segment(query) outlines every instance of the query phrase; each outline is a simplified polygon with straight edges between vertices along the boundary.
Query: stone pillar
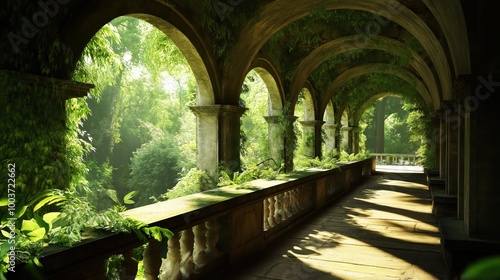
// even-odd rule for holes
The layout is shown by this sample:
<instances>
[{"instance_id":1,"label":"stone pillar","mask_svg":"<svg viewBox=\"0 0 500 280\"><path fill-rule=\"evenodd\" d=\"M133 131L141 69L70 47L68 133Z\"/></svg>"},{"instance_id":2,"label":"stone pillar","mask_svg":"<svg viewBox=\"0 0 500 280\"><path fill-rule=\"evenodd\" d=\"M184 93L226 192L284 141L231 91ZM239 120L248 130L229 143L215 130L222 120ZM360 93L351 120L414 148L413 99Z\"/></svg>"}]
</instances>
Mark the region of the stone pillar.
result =
<instances>
[{"instance_id":1,"label":"stone pillar","mask_svg":"<svg viewBox=\"0 0 500 280\"><path fill-rule=\"evenodd\" d=\"M240 140L241 118L246 109L238 106L226 105L222 105L219 115L219 158L220 162L227 170L236 171L240 169Z\"/></svg>"},{"instance_id":2,"label":"stone pillar","mask_svg":"<svg viewBox=\"0 0 500 280\"><path fill-rule=\"evenodd\" d=\"M435 147L434 160L433 169L437 171L441 170L440 169L440 143L441 139L440 132L440 118L437 116L432 118L432 120L434 128L434 133L433 135L434 139L433 139Z\"/></svg>"},{"instance_id":3,"label":"stone pillar","mask_svg":"<svg viewBox=\"0 0 500 280\"><path fill-rule=\"evenodd\" d=\"M353 126L351 132L350 130L351 139L352 137L351 143L352 151L354 154L358 154L359 153L360 135L359 127L357 126Z\"/></svg>"},{"instance_id":4,"label":"stone pillar","mask_svg":"<svg viewBox=\"0 0 500 280\"><path fill-rule=\"evenodd\" d=\"M196 151L197 157L197 168L207 172L210 176L215 177L217 176L217 169L219 162L219 142L218 138L219 132L219 114L221 110L221 105L215 105L211 106L190 106L191 111L196 115L197 119L196 131L197 147Z\"/></svg>"},{"instance_id":5,"label":"stone pillar","mask_svg":"<svg viewBox=\"0 0 500 280\"><path fill-rule=\"evenodd\" d=\"M280 118L279 116L266 116L264 117L268 125L268 135L269 153L269 157L273 158L276 163L282 163L284 159L284 141L283 128L281 127Z\"/></svg>"},{"instance_id":6,"label":"stone pillar","mask_svg":"<svg viewBox=\"0 0 500 280\"><path fill-rule=\"evenodd\" d=\"M322 143L323 141L322 136L323 138L322 131L322 126L323 126L325 122L323 121L315 121L315 141L314 145L315 151L315 157L321 158L322 156Z\"/></svg>"},{"instance_id":7,"label":"stone pillar","mask_svg":"<svg viewBox=\"0 0 500 280\"><path fill-rule=\"evenodd\" d=\"M316 125L316 121L301 121L300 123L302 127L303 155L310 158L314 158L316 154L315 153L315 147L316 139L315 141L316 135L315 131Z\"/></svg>"},{"instance_id":8,"label":"stone pillar","mask_svg":"<svg viewBox=\"0 0 500 280\"><path fill-rule=\"evenodd\" d=\"M68 109L72 111L71 107L66 107L67 100L86 96L93 85L80 83L72 81L10 71L0 70L0 145L2 165L5 169L10 164L15 164L17 174L22 175L16 177L16 185L20 188L29 188L31 193L37 193L49 189L65 189L69 185L75 169L74 161L78 161L77 155L68 155L68 133L72 133L67 128L76 129L76 123L67 123ZM18 195L16 205L22 205L28 202L29 196L22 197ZM8 176L6 171L0 174L1 182L7 182Z\"/></svg>"},{"instance_id":9,"label":"stone pillar","mask_svg":"<svg viewBox=\"0 0 500 280\"><path fill-rule=\"evenodd\" d=\"M452 102L446 102L447 109L445 110L446 116L446 149L447 147L446 156L446 193L450 195L457 195L458 189L458 136L459 122L458 107L456 103Z\"/></svg>"},{"instance_id":10,"label":"stone pillar","mask_svg":"<svg viewBox=\"0 0 500 280\"><path fill-rule=\"evenodd\" d=\"M496 133L500 99L500 75L485 74L477 76L471 87L472 91L464 100L465 115L464 160L465 158L464 171L465 182L464 187L464 221L466 232L470 235L487 235L498 240L500 236L500 224L497 219L500 212L500 189L498 185L498 160L500 153L500 136Z\"/></svg>"},{"instance_id":11,"label":"stone pillar","mask_svg":"<svg viewBox=\"0 0 500 280\"><path fill-rule=\"evenodd\" d=\"M335 128L335 148L337 152L339 152L341 151L342 137L342 130L341 132L342 126L337 124L337 126Z\"/></svg>"},{"instance_id":12,"label":"stone pillar","mask_svg":"<svg viewBox=\"0 0 500 280\"><path fill-rule=\"evenodd\" d=\"M464 151L465 147L464 142L464 131L465 133L464 124L464 117L465 112L463 107L459 105L458 117L459 115L458 122L459 122L458 129L458 160L457 158L458 166L458 171L457 176L458 180L457 184L457 218L463 221L464 215L464 166L465 162Z\"/></svg>"},{"instance_id":13,"label":"stone pillar","mask_svg":"<svg viewBox=\"0 0 500 280\"><path fill-rule=\"evenodd\" d=\"M340 148L344 150L348 153L352 153L352 144L351 146L352 140L352 136L350 132L352 129L352 127L342 127L341 130L342 135L342 139L341 143Z\"/></svg>"},{"instance_id":14,"label":"stone pillar","mask_svg":"<svg viewBox=\"0 0 500 280\"><path fill-rule=\"evenodd\" d=\"M440 161L439 168L440 178L442 179L446 179L447 175L446 174L447 169L446 168L446 161L447 157L446 154L447 150L446 127L446 114L442 111L441 110L440 114L439 141L438 145L440 145L439 150L440 151L439 158L439 163Z\"/></svg>"},{"instance_id":15,"label":"stone pillar","mask_svg":"<svg viewBox=\"0 0 500 280\"><path fill-rule=\"evenodd\" d=\"M284 129L284 137L285 143L284 152L285 160L284 158L285 166L285 172L293 171L293 157L296 146L296 137L294 127L294 123L298 118L295 116L291 115L289 116L285 116L284 119L285 121L283 129Z\"/></svg>"},{"instance_id":16,"label":"stone pillar","mask_svg":"<svg viewBox=\"0 0 500 280\"><path fill-rule=\"evenodd\" d=\"M330 154L334 152L335 150L335 136L336 132L337 124L333 123L328 123L328 122L323 126L326 135L325 144L325 152L328 154Z\"/></svg>"}]
</instances>

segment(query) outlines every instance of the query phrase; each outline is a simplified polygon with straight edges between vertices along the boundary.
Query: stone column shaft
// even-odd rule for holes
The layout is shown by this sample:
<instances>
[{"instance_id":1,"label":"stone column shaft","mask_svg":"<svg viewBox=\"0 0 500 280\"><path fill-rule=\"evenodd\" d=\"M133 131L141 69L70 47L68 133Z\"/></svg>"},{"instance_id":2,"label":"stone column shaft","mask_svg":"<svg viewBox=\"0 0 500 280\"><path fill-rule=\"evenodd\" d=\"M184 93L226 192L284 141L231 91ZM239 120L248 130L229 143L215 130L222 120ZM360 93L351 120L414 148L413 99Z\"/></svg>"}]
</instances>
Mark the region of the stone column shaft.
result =
<instances>
[{"instance_id":1,"label":"stone column shaft","mask_svg":"<svg viewBox=\"0 0 500 280\"><path fill-rule=\"evenodd\" d=\"M277 163L283 162L284 158L284 141L283 128L281 127L280 118L277 116L266 116L264 117L268 125L268 130L269 152L269 157L273 158Z\"/></svg>"}]
</instances>

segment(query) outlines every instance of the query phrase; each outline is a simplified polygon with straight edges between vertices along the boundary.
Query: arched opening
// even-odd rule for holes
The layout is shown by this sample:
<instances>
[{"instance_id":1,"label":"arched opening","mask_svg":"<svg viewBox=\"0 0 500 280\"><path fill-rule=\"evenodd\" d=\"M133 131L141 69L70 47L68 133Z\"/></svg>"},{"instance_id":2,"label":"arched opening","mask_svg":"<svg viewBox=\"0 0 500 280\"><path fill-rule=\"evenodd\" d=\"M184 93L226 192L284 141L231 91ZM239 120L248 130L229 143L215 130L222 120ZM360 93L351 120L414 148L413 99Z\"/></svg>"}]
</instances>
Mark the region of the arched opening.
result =
<instances>
[{"instance_id":1,"label":"arched opening","mask_svg":"<svg viewBox=\"0 0 500 280\"><path fill-rule=\"evenodd\" d=\"M74 79L96 84L96 91L86 100L91 113L83 123L83 139L89 141L92 146L91 151L85 156L85 163L89 171L86 178L92 199L103 209L117 204L124 208L131 208L148 204L157 199L166 198L165 193L174 188L179 179L196 166L196 140L190 136L196 133L196 120L187 105L206 102L206 97L200 96L199 84L184 54L171 39L160 30L147 22L133 17L118 17L104 26L93 38L85 49L76 69Z\"/></svg>"},{"instance_id":2,"label":"arched opening","mask_svg":"<svg viewBox=\"0 0 500 280\"><path fill-rule=\"evenodd\" d=\"M315 158L315 128L316 124L315 117L315 110L313 96L311 92L308 88L304 88L300 91L295 108L294 113L298 123L297 130L297 134L296 134L298 146L297 148L298 154L310 158Z\"/></svg>"},{"instance_id":3,"label":"arched opening","mask_svg":"<svg viewBox=\"0 0 500 280\"><path fill-rule=\"evenodd\" d=\"M360 147L372 153L379 154L389 154L393 156L383 157L381 164L404 164L421 165L433 168L435 144L428 132L432 123L429 115L412 100L398 94L388 93L384 93L376 95L361 106L359 123L361 138Z\"/></svg>"},{"instance_id":4,"label":"arched opening","mask_svg":"<svg viewBox=\"0 0 500 280\"><path fill-rule=\"evenodd\" d=\"M273 110L271 104L271 96L268 84L260 77L264 70L259 71L251 70L247 75L245 79L240 97L240 106L248 109L241 119L242 128L241 129L241 153L243 165L247 165L258 164L264 161L270 157L268 129L265 117Z\"/></svg>"}]
</instances>

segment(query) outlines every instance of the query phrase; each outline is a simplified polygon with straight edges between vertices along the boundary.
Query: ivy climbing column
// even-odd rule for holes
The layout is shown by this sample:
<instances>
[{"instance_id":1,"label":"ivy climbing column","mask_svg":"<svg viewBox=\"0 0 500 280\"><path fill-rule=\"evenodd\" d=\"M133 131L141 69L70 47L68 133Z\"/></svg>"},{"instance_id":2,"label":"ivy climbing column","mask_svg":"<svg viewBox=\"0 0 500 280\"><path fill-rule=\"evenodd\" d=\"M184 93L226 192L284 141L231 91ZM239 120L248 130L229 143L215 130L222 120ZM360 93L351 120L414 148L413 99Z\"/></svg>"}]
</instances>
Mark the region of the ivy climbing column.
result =
<instances>
[{"instance_id":1,"label":"ivy climbing column","mask_svg":"<svg viewBox=\"0 0 500 280\"><path fill-rule=\"evenodd\" d=\"M67 111L71 111L73 107L65 105L68 99L85 96L93 86L66 80L8 71L0 71L0 134L0 153L6 164L15 164L16 174L16 187L19 193L23 193L23 201L20 196L17 202L21 205L35 195L47 189L65 189L76 174L80 171L76 163L81 152L80 141L73 142L69 139L76 139L77 133L77 123L71 123L67 116ZM0 176L4 182L7 182L7 172L2 172Z\"/></svg>"},{"instance_id":2,"label":"ivy climbing column","mask_svg":"<svg viewBox=\"0 0 500 280\"><path fill-rule=\"evenodd\" d=\"M237 106L227 105L223 105L220 107L219 120L219 159L226 169L232 171L236 171L240 169L240 130L241 122L240 124L241 117L246 110L247 109Z\"/></svg>"},{"instance_id":3,"label":"ivy climbing column","mask_svg":"<svg viewBox=\"0 0 500 280\"><path fill-rule=\"evenodd\" d=\"M316 155L316 151L315 147L316 141L316 126L317 122L315 121L301 121L300 124L301 124L303 133L302 138L303 143L301 143L301 144L303 148L303 155L310 158L314 158Z\"/></svg>"}]
</instances>

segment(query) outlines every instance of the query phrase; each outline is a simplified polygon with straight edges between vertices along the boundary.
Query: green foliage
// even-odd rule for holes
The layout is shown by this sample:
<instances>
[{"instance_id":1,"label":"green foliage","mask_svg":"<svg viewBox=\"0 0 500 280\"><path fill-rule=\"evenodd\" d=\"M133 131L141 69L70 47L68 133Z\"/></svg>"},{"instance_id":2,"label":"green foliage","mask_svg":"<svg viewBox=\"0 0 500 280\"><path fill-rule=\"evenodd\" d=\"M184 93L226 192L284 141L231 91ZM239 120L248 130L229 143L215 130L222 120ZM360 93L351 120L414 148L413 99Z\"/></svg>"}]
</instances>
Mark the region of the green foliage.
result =
<instances>
[{"instance_id":1,"label":"green foliage","mask_svg":"<svg viewBox=\"0 0 500 280\"><path fill-rule=\"evenodd\" d=\"M333 157L324 157L321 159L317 157L313 158L310 158L300 154L294 158L294 168L297 170L301 170L311 168L330 169L334 169L338 167L336 164L337 160Z\"/></svg>"},{"instance_id":2,"label":"green foliage","mask_svg":"<svg viewBox=\"0 0 500 280\"><path fill-rule=\"evenodd\" d=\"M169 190L165 193L154 199L155 202L170 199L172 199L188 195L193 194L212 189L217 186L217 183L204 171L194 168L189 170L187 174L179 180L177 184L173 188Z\"/></svg>"},{"instance_id":3,"label":"green foliage","mask_svg":"<svg viewBox=\"0 0 500 280\"><path fill-rule=\"evenodd\" d=\"M249 187L249 182L253 180L261 179L272 180L280 179L282 177L280 175L283 169L283 165L276 167L270 167L269 165L263 164L269 161L265 161L258 164L254 164L246 165L242 172L236 172L232 173L221 169L219 172L219 180L218 187L228 186L232 186L238 188L245 188Z\"/></svg>"},{"instance_id":4,"label":"green foliage","mask_svg":"<svg viewBox=\"0 0 500 280\"><path fill-rule=\"evenodd\" d=\"M143 205L148 204L150 196L157 196L163 193L167 190L175 186L177 175L180 170L176 163L179 152L174 144L167 135L157 135L150 142L145 144L135 152L131 162L131 168L130 179L128 183L129 189L138 190L139 192L137 205Z\"/></svg>"},{"instance_id":5,"label":"green foliage","mask_svg":"<svg viewBox=\"0 0 500 280\"><path fill-rule=\"evenodd\" d=\"M269 157L268 151L269 147L268 142L268 126L264 118L268 112L268 100L269 92L264 82L256 72L252 70L247 76L243 85L241 97L244 104L247 109L241 121L241 130L245 140L242 144L241 151L243 164L256 164L264 159Z\"/></svg>"},{"instance_id":6,"label":"green foliage","mask_svg":"<svg viewBox=\"0 0 500 280\"><path fill-rule=\"evenodd\" d=\"M438 145L434 140L435 135L433 135L433 126L432 121L428 115L424 111L420 110L414 110L410 112L407 121L409 130L411 134L410 139L414 142L418 143L420 148L416 151L417 159L417 164L425 167L430 169L435 168L435 145Z\"/></svg>"}]
</instances>

